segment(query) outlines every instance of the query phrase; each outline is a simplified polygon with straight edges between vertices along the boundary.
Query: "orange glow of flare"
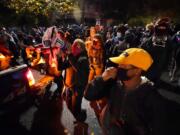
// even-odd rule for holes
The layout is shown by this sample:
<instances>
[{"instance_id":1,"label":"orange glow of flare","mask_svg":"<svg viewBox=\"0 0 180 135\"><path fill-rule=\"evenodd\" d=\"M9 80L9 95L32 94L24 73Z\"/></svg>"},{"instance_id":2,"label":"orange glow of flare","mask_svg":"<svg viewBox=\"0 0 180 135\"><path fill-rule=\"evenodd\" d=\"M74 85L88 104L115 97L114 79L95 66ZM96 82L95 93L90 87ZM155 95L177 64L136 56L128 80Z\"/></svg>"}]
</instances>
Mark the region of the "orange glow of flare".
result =
<instances>
[{"instance_id":1,"label":"orange glow of flare","mask_svg":"<svg viewBox=\"0 0 180 135\"><path fill-rule=\"evenodd\" d=\"M38 63L36 64L44 64L45 62L44 58L41 57Z\"/></svg>"},{"instance_id":2,"label":"orange glow of flare","mask_svg":"<svg viewBox=\"0 0 180 135\"><path fill-rule=\"evenodd\" d=\"M6 57L4 55L0 53L0 59L4 59Z\"/></svg>"},{"instance_id":3,"label":"orange glow of flare","mask_svg":"<svg viewBox=\"0 0 180 135\"><path fill-rule=\"evenodd\" d=\"M54 59L52 59L52 62L51 67L56 67L56 60Z\"/></svg>"},{"instance_id":4,"label":"orange glow of flare","mask_svg":"<svg viewBox=\"0 0 180 135\"><path fill-rule=\"evenodd\" d=\"M96 32L96 31L95 27L91 27L90 30L90 35L91 39L95 36Z\"/></svg>"},{"instance_id":5,"label":"orange glow of flare","mask_svg":"<svg viewBox=\"0 0 180 135\"><path fill-rule=\"evenodd\" d=\"M6 56L1 53L0 54L0 71L5 69L9 68L11 60L12 57L13 59L13 56Z\"/></svg>"},{"instance_id":6,"label":"orange glow of flare","mask_svg":"<svg viewBox=\"0 0 180 135\"><path fill-rule=\"evenodd\" d=\"M26 49L26 53L28 58L32 58L32 55L34 51L34 49L30 47L29 47L27 48Z\"/></svg>"},{"instance_id":7,"label":"orange glow of flare","mask_svg":"<svg viewBox=\"0 0 180 135\"><path fill-rule=\"evenodd\" d=\"M31 71L32 70L28 70L27 74L26 75L26 76L28 80L29 86L31 86L35 84L35 80Z\"/></svg>"}]
</instances>

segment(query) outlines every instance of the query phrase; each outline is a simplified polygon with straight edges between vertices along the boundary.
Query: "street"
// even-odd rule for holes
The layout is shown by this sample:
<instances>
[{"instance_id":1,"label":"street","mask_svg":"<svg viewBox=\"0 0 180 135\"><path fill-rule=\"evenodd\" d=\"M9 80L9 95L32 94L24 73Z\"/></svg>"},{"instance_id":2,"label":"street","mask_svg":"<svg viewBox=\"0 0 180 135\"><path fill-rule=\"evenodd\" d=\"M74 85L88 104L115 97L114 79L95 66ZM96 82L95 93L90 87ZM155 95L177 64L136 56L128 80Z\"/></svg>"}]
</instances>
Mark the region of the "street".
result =
<instances>
[{"instance_id":1,"label":"street","mask_svg":"<svg viewBox=\"0 0 180 135\"><path fill-rule=\"evenodd\" d=\"M65 103L64 103L60 97L56 99L50 100L46 98L44 98L41 102L41 104L34 104L30 103L24 104L20 107L13 106L14 110L11 114L8 114L2 117L0 121L0 133L6 135L18 134L19 135L35 135L40 134L45 135L49 135L78 134L91 134L100 135L101 131L93 111L89 106L89 104L87 100L83 99L82 106L83 109L84 107L87 111L87 120L83 123L75 123L75 120L70 112L67 108ZM44 77L45 76L36 70L32 69L31 70L36 81L39 81L40 79Z\"/></svg>"},{"instance_id":2,"label":"street","mask_svg":"<svg viewBox=\"0 0 180 135\"><path fill-rule=\"evenodd\" d=\"M6 118L5 117L3 123L1 120L0 131L5 135L11 135L14 133L20 135L40 135L38 134L47 135L100 135L103 133L102 132L93 111L89 105L89 102L83 98L82 107L83 108L87 110L87 120L83 123L75 122L75 120L70 112L67 108L65 102L60 99L62 98L56 98L58 99L49 101L51 100L44 99L41 105L37 106L33 105L29 106L24 106L24 107L25 112L20 115L18 113ZM176 123L173 121L178 121L177 117L180 111L180 106L179 108L180 100L180 95L177 94L172 92L163 90L164 89L158 89L159 93L164 97L169 100L167 111L168 109L170 116L172 113L172 117L169 122L172 123ZM165 74L163 78L167 78L167 74ZM171 125L174 126L178 126L176 125Z\"/></svg>"},{"instance_id":3,"label":"street","mask_svg":"<svg viewBox=\"0 0 180 135\"><path fill-rule=\"evenodd\" d=\"M74 134L75 135L80 135L80 134L84 135L88 134L89 135L101 135L102 133L94 113L90 106L88 101L84 99L83 98L82 107L83 108L87 110L87 119L85 123L75 123L75 120L70 112L67 108L65 102L63 102L59 99L60 100L52 101L54 102L45 101L39 109L35 106L33 106L22 115L20 119L20 123L29 131L33 132L33 135L38 134L45 134L49 135L51 134L55 135L58 134L62 134L64 133L70 135ZM178 116L178 112L180 112L179 106L180 102L180 95L177 94L172 92L161 89L158 89L159 93L164 97L170 101L168 104L169 108L168 107L169 113L170 114L176 112L177 115L171 118L173 119L168 122L174 122L173 120L179 120L175 118ZM163 80L168 81L167 77L167 73L165 73L162 77Z\"/></svg>"},{"instance_id":4,"label":"street","mask_svg":"<svg viewBox=\"0 0 180 135\"><path fill-rule=\"evenodd\" d=\"M64 132L70 135L79 133L79 132L87 133L90 135L102 135L101 130L94 114L93 110L91 109L87 100L83 99L82 107L86 109L87 111L87 118L86 123L74 123L75 120L72 115L67 108L65 103L60 100L53 102L46 103L39 108L39 109L35 106L30 107L20 118L20 122L28 131L32 130L33 134L57 134L61 134ZM62 110L62 117L61 114L61 108ZM82 129L82 131L79 131L79 129ZM63 103L63 107L62 109L62 105Z\"/></svg>"}]
</instances>

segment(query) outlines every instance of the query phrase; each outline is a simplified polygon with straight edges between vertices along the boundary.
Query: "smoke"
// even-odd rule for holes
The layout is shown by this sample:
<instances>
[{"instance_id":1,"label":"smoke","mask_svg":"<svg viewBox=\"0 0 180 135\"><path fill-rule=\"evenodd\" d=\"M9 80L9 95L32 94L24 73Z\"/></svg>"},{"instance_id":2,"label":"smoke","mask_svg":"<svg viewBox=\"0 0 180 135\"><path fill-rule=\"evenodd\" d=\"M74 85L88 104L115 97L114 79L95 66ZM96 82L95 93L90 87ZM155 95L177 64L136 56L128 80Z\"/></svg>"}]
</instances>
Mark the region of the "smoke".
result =
<instances>
[{"instance_id":1,"label":"smoke","mask_svg":"<svg viewBox=\"0 0 180 135\"><path fill-rule=\"evenodd\" d=\"M73 15L76 21L79 22L81 21L82 15L82 10L79 8L81 7L75 6L73 11Z\"/></svg>"}]
</instances>

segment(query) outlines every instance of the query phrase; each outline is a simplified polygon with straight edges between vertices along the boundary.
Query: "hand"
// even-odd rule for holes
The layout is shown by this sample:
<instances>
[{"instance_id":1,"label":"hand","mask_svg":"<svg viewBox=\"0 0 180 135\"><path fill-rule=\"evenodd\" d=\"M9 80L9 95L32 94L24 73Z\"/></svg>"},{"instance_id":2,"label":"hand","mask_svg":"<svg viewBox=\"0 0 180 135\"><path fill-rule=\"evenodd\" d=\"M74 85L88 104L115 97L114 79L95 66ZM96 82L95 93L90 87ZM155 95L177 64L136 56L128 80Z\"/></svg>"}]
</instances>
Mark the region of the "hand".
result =
<instances>
[{"instance_id":1,"label":"hand","mask_svg":"<svg viewBox=\"0 0 180 135\"><path fill-rule=\"evenodd\" d=\"M102 77L104 81L106 81L110 79L115 79L117 75L117 68L113 67L110 67L108 68L103 72Z\"/></svg>"}]
</instances>

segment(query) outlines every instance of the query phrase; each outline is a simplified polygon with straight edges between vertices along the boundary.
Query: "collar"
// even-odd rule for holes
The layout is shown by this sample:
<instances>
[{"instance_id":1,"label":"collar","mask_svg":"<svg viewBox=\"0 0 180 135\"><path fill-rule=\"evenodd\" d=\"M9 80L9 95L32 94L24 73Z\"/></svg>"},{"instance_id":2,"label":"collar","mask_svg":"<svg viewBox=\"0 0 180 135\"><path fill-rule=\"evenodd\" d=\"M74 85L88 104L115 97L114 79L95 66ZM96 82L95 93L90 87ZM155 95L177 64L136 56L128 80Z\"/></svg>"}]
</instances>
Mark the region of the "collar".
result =
<instances>
[{"instance_id":1,"label":"collar","mask_svg":"<svg viewBox=\"0 0 180 135\"><path fill-rule=\"evenodd\" d=\"M146 77L145 76L141 76L141 81L139 85L136 87L138 87L146 83L151 83L149 84L153 85L155 84Z\"/></svg>"}]
</instances>

